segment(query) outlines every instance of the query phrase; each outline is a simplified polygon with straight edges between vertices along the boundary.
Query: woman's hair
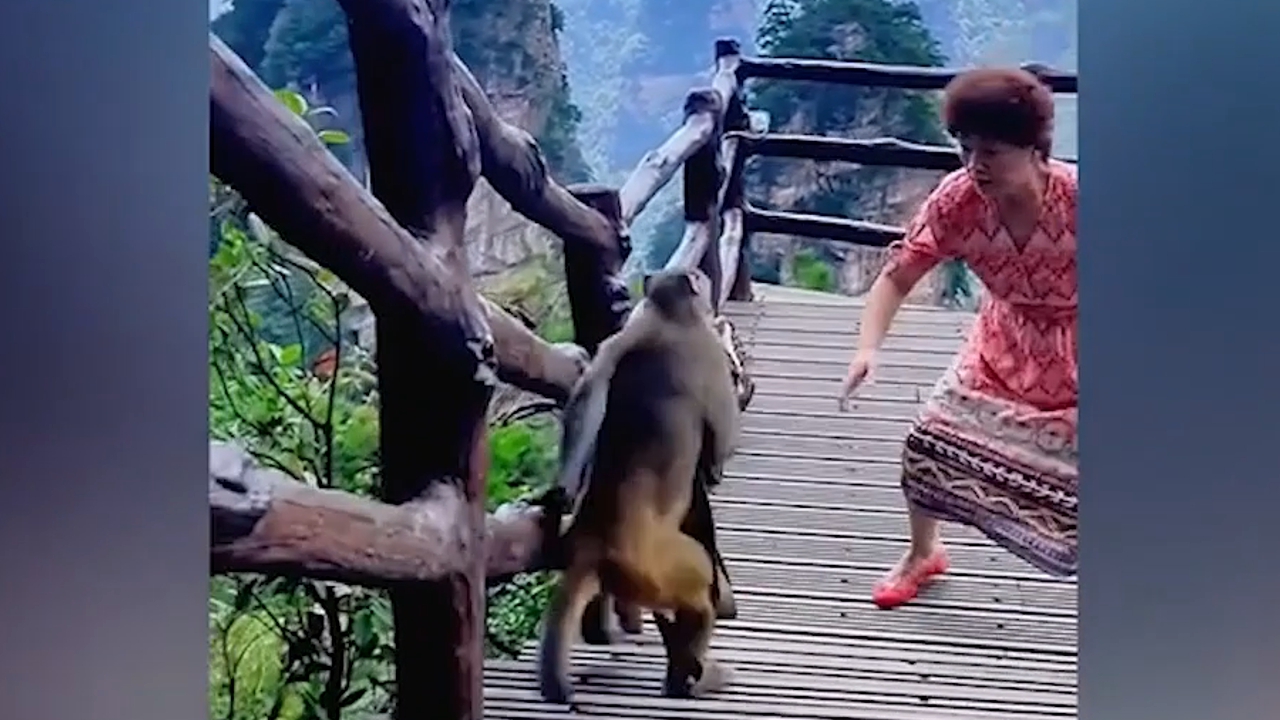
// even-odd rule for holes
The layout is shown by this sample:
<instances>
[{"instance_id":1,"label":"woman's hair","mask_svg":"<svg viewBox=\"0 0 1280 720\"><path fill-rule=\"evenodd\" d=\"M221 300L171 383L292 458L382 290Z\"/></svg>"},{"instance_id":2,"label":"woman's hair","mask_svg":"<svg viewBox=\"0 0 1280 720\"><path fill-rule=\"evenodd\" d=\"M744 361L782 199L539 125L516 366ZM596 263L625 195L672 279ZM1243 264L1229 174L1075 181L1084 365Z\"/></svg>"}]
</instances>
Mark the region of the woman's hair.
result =
<instances>
[{"instance_id":1,"label":"woman's hair","mask_svg":"<svg viewBox=\"0 0 1280 720\"><path fill-rule=\"evenodd\" d=\"M1051 147L1054 109L1052 91L1031 71L1014 68L980 68L960 73L945 88L942 114L947 131L954 136L973 136L1002 142L1019 147L1033 147L1048 156Z\"/></svg>"}]
</instances>

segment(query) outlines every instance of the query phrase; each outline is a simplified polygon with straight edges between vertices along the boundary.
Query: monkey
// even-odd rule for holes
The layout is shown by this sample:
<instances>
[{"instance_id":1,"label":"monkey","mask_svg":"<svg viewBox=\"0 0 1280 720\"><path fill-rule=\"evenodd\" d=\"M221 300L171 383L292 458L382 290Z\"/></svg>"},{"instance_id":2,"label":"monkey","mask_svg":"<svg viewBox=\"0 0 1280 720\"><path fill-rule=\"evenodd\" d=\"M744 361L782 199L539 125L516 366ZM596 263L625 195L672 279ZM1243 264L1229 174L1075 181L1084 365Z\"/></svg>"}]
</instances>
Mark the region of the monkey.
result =
<instances>
[{"instance_id":1,"label":"monkey","mask_svg":"<svg viewBox=\"0 0 1280 720\"><path fill-rule=\"evenodd\" d=\"M597 355L577 383L563 414L562 470L559 486L567 497L581 497L578 489L589 468L588 461L605 409L609 378L619 359L636 339L663 327L654 321L653 302L648 296L649 284L654 276L645 276L644 297L631 312L622 330L604 341L597 351ZM694 537L701 540L713 557L717 568L713 591L717 599L720 619L735 619L738 612L723 560L716 549L708 499L704 497L705 491L717 487L722 477L723 463L708 468L713 456L727 457L729 448L716 446L714 434L717 427L727 427L726 420L738 416L726 414L721 402L721 409L704 423L704 462L698 466L703 483L695 491L695 512L707 514L705 519L691 515L688 523ZM739 394L738 410L745 410L740 383L745 376L728 320L716 315L710 301L712 286L710 279L698 267L683 271L694 288L693 307L696 315L705 319L719 337L726 360L730 365L735 391ZM589 604L583 616L582 635L586 643L596 645L614 644L617 635L610 629L610 616L616 614L623 632L632 636L643 632L639 610L602 595Z\"/></svg>"},{"instance_id":2,"label":"monkey","mask_svg":"<svg viewBox=\"0 0 1280 720\"><path fill-rule=\"evenodd\" d=\"M697 270L667 270L645 278L644 296L619 330L602 344L565 405L560 482L565 496L573 499L573 512L564 534L565 570L544 618L539 654L539 684L544 700L572 704L573 691L568 675L570 649L588 605L600 593L615 598L624 626L638 619L641 608L651 610L667 650L668 667L662 693L674 697L698 697L727 685L729 670L709 657L709 643L717 618L736 615L736 608L713 537L706 481L720 474L738 438L740 410L731 371L712 320L708 279Z\"/></svg>"},{"instance_id":3,"label":"monkey","mask_svg":"<svg viewBox=\"0 0 1280 720\"><path fill-rule=\"evenodd\" d=\"M590 470L589 461L606 407L609 381L618 361L639 339L654 337L672 340L671 329L661 320L649 291L651 281L657 277L686 276L694 291L691 300L692 315L703 319L718 337L725 362L729 364L735 393L740 396L740 379L745 377L728 321L716 315L711 303L712 284L708 276L696 267L644 277L644 296L629 315L622 329L602 342L594 358L577 382L563 411L560 486L567 498L579 498L582 480ZM725 566L715 546L709 501L701 496L719 484L723 474L723 462L731 452L730 438L736 438L738 413L729 412L723 397L704 396L704 406L716 410L709 413L703 427L704 445L703 462L698 466L702 481L695 489L695 506L708 516L704 519L690 516L690 526L695 528L694 537L702 541L712 555L717 568L713 591L718 600L719 619L734 619L737 613ZM623 631L632 636L642 631L638 610L602 596L590 603L583 617L582 636L588 644L607 645L615 642L616 636L609 628L609 615L616 614ZM709 362L715 354L707 352L699 360ZM739 396L737 406L739 413L745 408ZM717 430L723 437L717 442Z\"/></svg>"}]
</instances>

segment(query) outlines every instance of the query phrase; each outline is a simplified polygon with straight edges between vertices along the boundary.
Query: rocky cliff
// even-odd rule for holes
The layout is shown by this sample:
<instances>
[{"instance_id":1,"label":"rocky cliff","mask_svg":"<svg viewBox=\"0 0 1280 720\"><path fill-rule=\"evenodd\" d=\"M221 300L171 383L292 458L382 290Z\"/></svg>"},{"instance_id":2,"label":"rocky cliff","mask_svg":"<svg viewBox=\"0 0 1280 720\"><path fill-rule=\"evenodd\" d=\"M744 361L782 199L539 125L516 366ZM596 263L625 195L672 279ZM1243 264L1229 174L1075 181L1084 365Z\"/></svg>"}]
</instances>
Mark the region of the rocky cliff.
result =
<instances>
[{"instance_id":1,"label":"rocky cliff","mask_svg":"<svg viewBox=\"0 0 1280 720\"><path fill-rule=\"evenodd\" d=\"M532 134L542 147L553 175L565 182L584 181L590 177L576 138L579 110L571 103L565 65L558 42L564 17L550 0L453 0L451 22L457 52L475 74L502 117ZM336 113L324 122L348 131L354 142L338 151L339 157L357 178L367 178L353 68L347 45L345 20L336 0L238 0L213 22L213 29L273 87L293 87L303 92L314 105L329 105ZM482 278L500 275L534 256L547 253L554 247L553 237L514 212L483 180L471 198L467 233L473 269Z\"/></svg>"}]
</instances>

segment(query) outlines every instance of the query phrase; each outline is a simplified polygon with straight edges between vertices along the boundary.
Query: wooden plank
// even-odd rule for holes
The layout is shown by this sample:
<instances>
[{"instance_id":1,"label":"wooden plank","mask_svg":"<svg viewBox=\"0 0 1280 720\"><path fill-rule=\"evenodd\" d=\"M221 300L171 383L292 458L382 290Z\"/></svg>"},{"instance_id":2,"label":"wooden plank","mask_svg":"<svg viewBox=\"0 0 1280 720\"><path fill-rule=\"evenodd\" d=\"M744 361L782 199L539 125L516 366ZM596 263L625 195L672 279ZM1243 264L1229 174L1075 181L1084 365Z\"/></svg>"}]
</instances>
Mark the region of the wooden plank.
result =
<instances>
[{"instance_id":1,"label":"wooden plank","mask_svg":"<svg viewBox=\"0 0 1280 720\"><path fill-rule=\"evenodd\" d=\"M836 383L833 392L843 378L847 368L847 363L798 362L793 360L775 360L750 356L748 367L753 377L760 376L786 377L810 380L830 380ZM884 382L931 387L943 374L948 364L947 362L934 362L936 363L910 365L904 364L880 364L871 382Z\"/></svg>"},{"instance_id":2,"label":"wooden plank","mask_svg":"<svg viewBox=\"0 0 1280 720\"><path fill-rule=\"evenodd\" d=\"M777 633L746 631L727 627L718 632L714 641L717 653L731 653L734 657L764 657L779 670L819 670L833 675L880 676L892 673L909 677L936 679L961 684L1043 688L1053 692L1073 692L1076 685L1077 664L1068 656L1052 656L1033 653L997 652L989 650L942 649L885 641L867 641L852 645L838 638L781 636ZM613 658L639 663L649 657L659 659L661 651L653 624L647 620L644 633L609 647L575 645L574 658L591 664ZM531 642L519 660L533 659L537 647Z\"/></svg>"},{"instance_id":3,"label":"wooden plank","mask_svg":"<svg viewBox=\"0 0 1280 720\"><path fill-rule=\"evenodd\" d=\"M801 414L758 414L748 415L743 418L743 429L748 432L769 433L779 436L804 436L821 440L838 439L888 439L901 442L906 435L912 423L911 417L890 418L851 414L845 415L836 412L809 415Z\"/></svg>"},{"instance_id":4,"label":"wooden plank","mask_svg":"<svg viewBox=\"0 0 1280 720\"><path fill-rule=\"evenodd\" d=\"M1075 621L1065 622L1052 618L996 611L983 608L962 608L927 602L923 594L907 608L886 612L875 607L867 593L851 594L847 600L814 599L802 596L780 597L752 596L739 598L739 617L725 625L776 624L781 617L799 633L806 632L806 628L847 628L856 634L869 633L902 638L909 641L965 646L1010 647L1033 651L1061 652L1074 651L1078 631Z\"/></svg>"},{"instance_id":5,"label":"wooden plank","mask_svg":"<svg viewBox=\"0 0 1280 720\"><path fill-rule=\"evenodd\" d=\"M733 565L740 561L789 563L795 565L807 563L832 570L843 568L888 570L908 547L905 533L890 539L841 538L818 535L792 535L738 528L727 528L717 532L717 543ZM952 564L952 575L960 577L972 576L1011 579L1038 586L1069 586L1075 592L1074 581L1047 576L1025 562L991 543L967 544L948 544L948 550Z\"/></svg>"},{"instance_id":6,"label":"wooden plank","mask_svg":"<svg viewBox=\"0 0 1280 720\"><path fill-rule=\"evenodd\" d=\"M901 441L924 399L959 347L973 315L932 308L903 311L886 344L878 381L861 389L845 414L837 412L836 393L856 337L861 300L788 288L755 286L759 303L728 303L725 311L742 337L757 393L746 415L739 448L713 498L720 546L732 573L740 617L719 624L712 648L735 670L735 684L724 693L699 701L665 700L658 695L664 655L650 623L641 637L607 648L578 645L573 658L580 705L572 716L698 720L741 718L824 718L858 720L1035 720L1077 717L1077 587L1074 580L1050 577L999 547L972 528L944 524L943 537L952 559L952 572L925 588L913 604L891 612L878 611L869 599L872 585L907 547L906 512L899 485ZM486 669L486 716L533 720L570 717L566 710L543 702L537 694L531 643L520 661L490 662Z\"/></svg>"},{"instance_id":7,"label":"wooden plank","mask_svg":"<svg viewBox=\"0 0 1280 720\"><path fill-rule=\"evenodd\" d=\"M752 344L749 354L750 359L777 362L791 362L802 368L809 368L815 365L834 365L845 369L854 352L855 345L829 347L799 346L789 343L764 342L757 340ZM952 347L939 347L920 350L890 347L883 347L879 352L877 358L880 367L902 366L911 367L933 367L944 369L952 363L958 349L955 343L950 343Z\"/></svg>"},{"instance_id":8,"label":"wooden plank","mask_svg":"<svg viewBox=\"0 0 1280 720\"><path fill-rule=\"evenodd\" d=\"M881 694L848 692L843 696L831 698L805 698L793 689L763 693L749 693L742 688L698 701L674 700L658 696L658 682L635 685L612 684L581 688L577 692L575 713L565 709L550 715L552 706L539 707L540 715L511 715L508 708L519 710L540 701L532 679L526 679L521 688L485 686L485 709L499 717L642 717L647 720L672 719L689 720L738 719L742 717L772 717L811 720L940 720L1027 720L1031 717L1075 717L1074 710L1044 706L1011 705L1005 710L996 710L986 703L938 703L927 697L917 698L915 703L893 703L893 698Z\"/></svg>"},{"instance_id":9,"label":"wooden plank","mask_svg":"<svg viewBox=\"0 0 1280 720\"><path fill-rule=\"evenodd\" d=\"M788 699L814 704L835 700L875 700L888 705L942 707L970 709L987 708L998 711L1008 704L1035 706L1062 711L1074 708L1075 694L995 687L978 689L937 682L870 678L845 675L822 675L811 672L786 672L751 662L735 654L725 658L726 663L732 662L735 685L722 698L735 701L774 700L783 692ZM579 686L634 696L653 696L655 688L661 687L663 668L655 657L654 661L604 662L579 666L576 675ZM509 670L486 672L486 686L531 690L535 683L518 664Z\"/></svg>"},{"instance_id":10,"label":"wooden plank","mask_svg":"<svg viewBox=\"0 0 1280 720\"><path fill-rule=\"evenodd\" d=\"M867 482L897 477L900 471L897 457L880 459L876 462L852 462L847 460L829 458L779 455L759 452L750 447L743 447L727 464L726 471L731 477L740 475L790 478L824 482L862 481Z\"/></svg>"},{"instance_id":11,"label":"wooden plank","mask_svg":"<svg viewBox=\"0 0 1280 720\"><path fill-rule=\"evenodd\" d=\"M763 433L744 431L741 435L744 449L754 453L770 453L841 459L852 459L866 457L876 457L896 460L901 454L901 437L870 438L848 437L823 438L804 435L783 434L775 432Z\"/></svg>"},{"instance_id":12,"label":"wooden plank","mask_svg":"<svg viewBox=\"0 0 1280 720\"><path fill-rule=\"evenodd\" d=\"M757 394L771 394L785 396L800 396L816 398L826 398L835 403L842 377L815 377L798 373L765 372L758 368L751 368L752 376L757 386ZM881 372L871 383L858 390L858 397L872 400L920 403L926 398L934 383L933 379L923 382L909 378L903 378Z\"/></svg>"},{"instance_id":13,"label":"wooden plank","mask_svg":"<svg viewBox=\"0 0 1280 720\"><path fill-rule=\"evenodd\" d=\"M811 332L815 329L847 334L859 332L861 324L861 309L842 309L825 313L785 313L769 310L759 316L756 324L762 329L798 333ZM974 325L972 321L958 321L950 318L921 315L901 314L894 321L890 330L890 336L897 333L926 334L942 338L950 337L961 338L966 330Z\"/></svg>"},{"instance_id":14,"label":"wooden plank","mask_svg":"<svg viewBox=\"0 0 1280 720\"><path fill-rule=\"evenodd\" d=\"M776 317L803 317L818 318L832 316L843 317L860 314L865 306L865 298L793 288L783 288L776 286L765 286L761 292L769 299L758 305L765 315ZM973 311L958 310L918 303L906 303L900 308L897 318L902 320L934 323L971 322L977 316Z\"/></svg>"},{"instance_id":15,"label":"wooden plank","mask_svg":"<svg viewBox=\"0 0 1280 720\"><path fill-rule=\"evenodd\" d=\"M745 132L735 132L728 135L739 139L748 153L757 156L843 162L867 166L887 166L946 171L958 170L962 165L958 150L955 146L921 144L890 137L863 139L772 133L761 134Z\"/></svg>"},{"instance_id":16,"label":"wooden plank","mask_svg":"<svg viewBox=\"0 0 1280 720\"><path fill-rule=\"evenodd\" d=\"M797 348L816 348L837 349L849 354L855 348L859 335L857 327L841 332L807 332L771 326L755 328L751 336L751 347L779 346ZM921 326L907 327L895 325L882 347L885 350L894 351L901 350L923 352L955 353L961 348L962 336L940 336L938 332L920 331Z\"/></svg>"},{"instance_id":17,"label":"wooden plank","mask_svg":"<svg viewBox=\"0 0 1280 720\"><path fill-rule=\"evenodd\" d=\"M866 221L849 219L841 216L766 210L747 205L744 209L743 222L747 233L766 233L799 236L853 244L858 246L883 248L900 239L904 233L902 228Z\"/></svg>"},{"instance_id":18,"label":"wooden plank","mask_svg":"<svg viewBox=\"0 0 1280 720\"><path fill-rule=\"evenodd\" d=\"M754 648L776 650L782 664L795 664L795 655L860 659L875 657L893 658L913 664L939 663L946 665L961 665L1001 672L1019 668L1055 673L1064 678L1078 670L1077 655L1073 652L1058 653L1046 648L1025 649L988 644L942 645L907 641L901 638L878 636L845 626L821 627L803 627L782 621L768 625L726 624L718 625L715 641L717 648L732 649ZM650 620L646 618L644 634L638 642L645 645L656 632ZM631 646L625 641L621 645L598 649L611 653ZM580 652L589 646L579 645L575 652Z\"/></svg>"},{"instance_id":19,"label":"wooden plank","mask_svg":"<svg viewBox=\"0 0 1280 720\"><path fill-rule=\"evenodd\" d=\"M830 508L810 506L791 507L775 503L748 503L717 497L715 501L716 525L728 529L745 529L795 535L897 540L907 537L906 512L900 509L861 508ZM950 524L943 526L942 537L948 544L989 545L990 541L978 531L964 526Z\"/></svg>"},{"instance_id":20,"label":"wooden plank","mask_svg":"<svg viewBox=\"0 0 1280 720\"><path fill-rule=\"evenodd\" d=\"M973 572L949 575L930 586L924 599L927 606L963 606L1002 612L1039 614L1075 620L1078 600L1076 589L1068 584L1048 585L1022 582L1012 578L983 576ZM785 561L773 562L735 557L732 564L733 584L746 596L762 596L777 592L783 596L793 593L804 593L811 597L829 600L841 598L862 600L889 565L871 568L806 566Z\"/></svg>"},{"instance_id":21,"label":"wooden plank","mask_svg":"<svg viewBox=\"0 0 1280 720\"><path fill-rule=\"evenodd\" d=\"M760 502L781 501L835 505L850 503L859 506L896 507L901 504L901 494L898 474L886 471L882 476L865 480L815 480L807 478L788 478L776 476L747 476L737 473L726 473L725 479L714 491L715 498Z\"/></svg>"},{"instance_id":22,"label":"wooden plank","mask_svg":"<svg viewBox=\"0 0 1280 720\"><path fill-rule=\"evenodd\" d=\"M763 392L758 389L745 416L749 420L757 416L797 416L830 418L843 417L845 413L838 412L838 404L833 392L817 396L803 395L788 395L771 392ZM867 386L867 392L858 392L847 405L847 415L884 418L915 419L921 405L913 399L878 399L870 397L873 387Z\"/></svg>"},{"instance_id":23,"label":"wooden plank","mask_svg":"<svg viewBox=\"0 0 1280 720\"><path fill-rule=\"evenodd\" d=\"M744 81L749 78L770 78L775 80L820 82L867 87L885 87L912 90L942 90L954 77L970 68L948 68L908 65L895 65L843 60L753 57L742 59L738 74ZM1074 73L1052 69L1038 64L1025 64L1024 68L1037 74L1046 85L1056 93L1078 93L1078 76Z\"/></svg>"}]
</instances>

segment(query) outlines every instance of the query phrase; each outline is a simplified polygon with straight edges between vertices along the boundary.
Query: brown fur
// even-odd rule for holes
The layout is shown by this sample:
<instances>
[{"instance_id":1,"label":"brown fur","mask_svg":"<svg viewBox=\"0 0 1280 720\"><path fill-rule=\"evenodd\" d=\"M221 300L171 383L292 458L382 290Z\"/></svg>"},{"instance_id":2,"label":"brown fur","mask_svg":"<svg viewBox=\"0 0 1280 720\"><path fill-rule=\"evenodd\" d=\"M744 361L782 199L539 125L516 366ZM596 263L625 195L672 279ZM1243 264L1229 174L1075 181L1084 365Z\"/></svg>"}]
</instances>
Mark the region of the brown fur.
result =
<instances>
[{"instance_id":1,"label":"brown fur","mask_svg":"<svg viewBox=\"0 0 1280 720\"><path fill-rule=\"evenodd\" d=\"M729 366L713 324L705 276L698 272L670 271L653 276L646 284L646 295L622 330L604 342L566 407L561 483L568 495L578 501L565 537L567 566L544 621L539 677L543 697L554 702L572 702L572 689L568 676L570 648L591 600L602 592L614 598L624 625L638 631L640 609L653 611L669 655L665 695L694 697L725 685L727 673L708 657L708 647L717 617L736 615L732 594L715 548L706 483L707 474L718 477L738 435L739 409Z\"/></svg>"}]
</instances>

